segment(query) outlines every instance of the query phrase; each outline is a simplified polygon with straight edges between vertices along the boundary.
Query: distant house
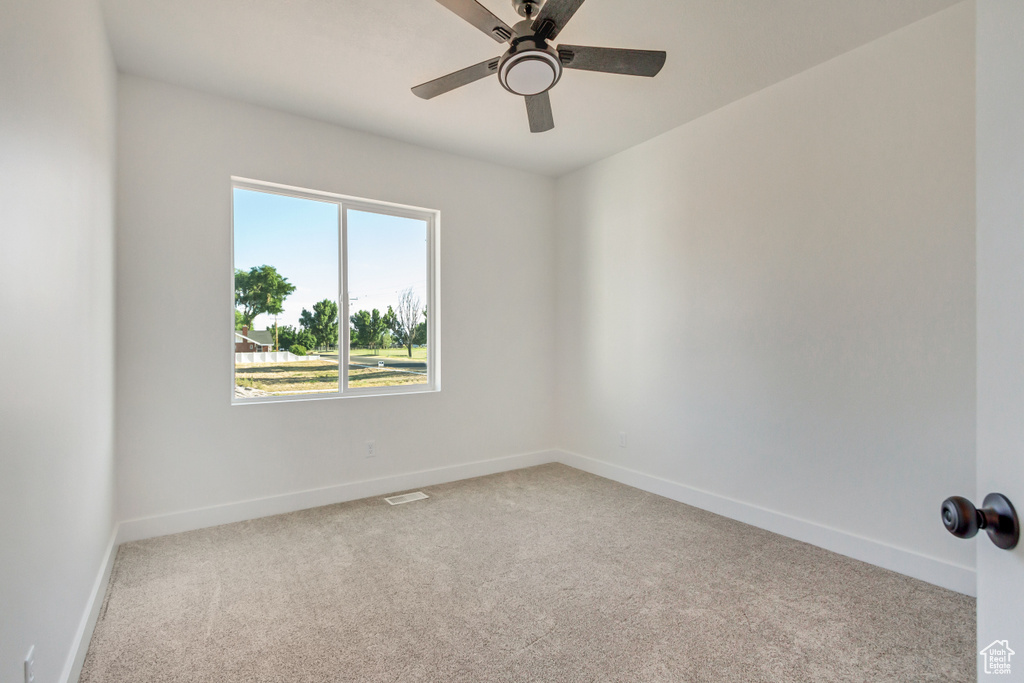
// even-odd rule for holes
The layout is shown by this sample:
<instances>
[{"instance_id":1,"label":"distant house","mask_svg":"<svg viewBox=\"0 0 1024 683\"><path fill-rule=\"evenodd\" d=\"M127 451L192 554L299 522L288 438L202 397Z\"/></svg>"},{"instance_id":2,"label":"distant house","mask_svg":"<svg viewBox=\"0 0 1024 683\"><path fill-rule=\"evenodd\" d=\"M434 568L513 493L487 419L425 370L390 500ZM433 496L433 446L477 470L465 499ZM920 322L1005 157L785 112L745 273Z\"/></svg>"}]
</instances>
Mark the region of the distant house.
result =
<instances>
[{"instance_id":1,"label":"distant house","mask_svg":"<svg viewBox=\"0 0 1024 683\"><path fill-rule=\"evenodd\" d=\"M273 336L272 332L268 330L260 331L254 330L250 332L248 326L243 326L241 331L235 331L235 353L269 352L273 347Z\"/></svg>"}]
</instances>

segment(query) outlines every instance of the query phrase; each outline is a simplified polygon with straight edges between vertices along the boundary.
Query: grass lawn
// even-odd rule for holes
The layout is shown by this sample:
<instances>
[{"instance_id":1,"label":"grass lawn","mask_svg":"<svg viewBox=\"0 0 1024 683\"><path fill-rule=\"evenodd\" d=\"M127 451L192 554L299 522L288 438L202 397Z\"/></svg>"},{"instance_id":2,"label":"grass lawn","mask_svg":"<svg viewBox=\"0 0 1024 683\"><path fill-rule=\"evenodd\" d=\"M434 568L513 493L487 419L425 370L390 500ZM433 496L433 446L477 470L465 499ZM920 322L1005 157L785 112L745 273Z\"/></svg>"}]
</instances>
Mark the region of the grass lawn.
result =
<instances>
[{"instance_id":1,"label":"grass lawn","mask_svg":"<svg viewBox=\"0 0 1024 683\"><path fill-rule=\"evenodd\" d=\"M409 361L426 363L427 359L427 347L414 348L412 357L410 359L407 348L403 348L381 349L351 348L350 353L350 362L358 364L376 364L379 360ZM310 354L317 354L323 359L337 360L339 356L339 350L323 351L310 350Z\"/></svg>"},{"instance_id":2,"label":"grass lawn","mask_svg":"<svg viewBox=\"0 0 1024 683\"><path fill-rule=\"evenodd\" d=\"M427 348L423 346L421 347L413 347L411 359L408 354L408 349L404 347L399 348L379 349L354 348L350 349L350 359L357 362L361 361L363 357L372 357L374 360L387 358L427 361Z\"/></svg>"},{"instance_id":3,"label":"grass lawn","mask_svg":"<svg viewBox=\"0 0 1024 683\"><path fill-rule=\"evenodd\" d=\"M235 379L237 385L259 389L275 394L287 392L297 392L338 391L338 364L332 361L317 360L276 364L235 364Z\"/></svg>"},{"instance_id":4,"label":"grass lawn","mask_svg":"<svg viewBox=\"0 0 1024 683\"><path fill-rule=\"evenodd\" d=\"M275 395L297 393L318 393L338 390L338 369L337 360L322 360L274 364L235 364L236 385L259 389ZM427 376L394 370L373 368L350 368L349 387L389 386L427 383Z\"/></svg>"},{"instance_id":5,"label":"grass lawn","mask_svg":"<svg viewBox=\"0 0 1024 683\"><path fill-rule=\"evenodd\" d=\"M427 384L427 375L416 374L405 372L399 372L385 369L369 368L350 368L349 375L349 387L390 386L404 385Z\"/></svg>"}]
</instances>

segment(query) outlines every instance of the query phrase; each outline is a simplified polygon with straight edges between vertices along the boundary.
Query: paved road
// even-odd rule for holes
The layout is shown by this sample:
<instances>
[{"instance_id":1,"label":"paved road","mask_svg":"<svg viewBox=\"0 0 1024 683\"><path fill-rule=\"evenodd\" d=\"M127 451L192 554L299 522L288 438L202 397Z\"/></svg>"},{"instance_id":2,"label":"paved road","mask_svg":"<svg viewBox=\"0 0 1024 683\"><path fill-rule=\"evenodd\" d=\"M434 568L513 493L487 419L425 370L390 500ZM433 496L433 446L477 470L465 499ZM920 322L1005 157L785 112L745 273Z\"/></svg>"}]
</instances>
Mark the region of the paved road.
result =
<instances>
[{"instance_id":1,"label":"paved road","mask_svg":"<svg viewBox=\"0 0 1024 683\"><path fill-rule=\"evenodd\" d=\"M427 365L424 361L404 359L406 360L383 358L385 368L414 372L427 373ZM372 360L365 360L361 357L351 357L349 363L350 367L355 367L364 368L368 367L373 368L379 367L376 359Z\"/></svg>"},{"instance_id":2,"label":"paved road","mask_svg":"<svg viewBox=\"0 0 1024 683\"><path fill-rule=\"evenodd\" d=\"M383 360L386 367L397 369L402 369L411 371L426 372L427 365L425 360L415 359L409 359L406 357L388 357L355 355L351 355L349 361L350 365L357 365L361 367L377 367L378 361ZM338 356L332 352L331 354L320 354L320 358L325 361L338 361Z\"/></svg>"}]
</instances>

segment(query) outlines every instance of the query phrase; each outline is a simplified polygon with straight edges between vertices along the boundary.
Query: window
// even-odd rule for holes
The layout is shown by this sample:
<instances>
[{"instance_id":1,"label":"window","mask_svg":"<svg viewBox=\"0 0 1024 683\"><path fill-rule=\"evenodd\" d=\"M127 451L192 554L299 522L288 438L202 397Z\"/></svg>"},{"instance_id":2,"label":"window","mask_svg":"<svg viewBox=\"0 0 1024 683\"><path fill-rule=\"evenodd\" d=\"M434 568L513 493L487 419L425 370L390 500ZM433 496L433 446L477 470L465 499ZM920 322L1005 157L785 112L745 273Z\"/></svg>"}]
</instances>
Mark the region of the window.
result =
<instances>
[{"instance_id":1,"label":"window","mask_svg":"<svg viewBox=\"0 0 1024 683\"><path fill-rule=\"evenodd\" d=\"M234 178L232 186L233 284L233 401L239 403L438 390L436 261L438 212Z\"/></svg>"}]
</instances>

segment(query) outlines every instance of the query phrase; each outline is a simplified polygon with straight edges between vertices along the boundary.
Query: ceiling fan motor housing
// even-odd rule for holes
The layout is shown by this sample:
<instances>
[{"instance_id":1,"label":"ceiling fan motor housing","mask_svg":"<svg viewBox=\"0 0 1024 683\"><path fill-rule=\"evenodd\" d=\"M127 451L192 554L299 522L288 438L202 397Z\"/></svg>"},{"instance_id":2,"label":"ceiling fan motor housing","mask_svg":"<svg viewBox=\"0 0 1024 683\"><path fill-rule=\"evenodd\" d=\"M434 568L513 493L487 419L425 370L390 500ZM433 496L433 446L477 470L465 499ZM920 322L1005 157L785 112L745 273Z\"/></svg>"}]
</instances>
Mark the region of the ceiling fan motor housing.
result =
<instances>
[{"instance_id":1,"label":"ceiling fan motor housing","mask_svg":"<svg viewBox=\"0 0 1024 683\"><path fill-rule=\"evenodd\" d=\"M562 74L562 65L557 52L544 41L531 34L523 35L519 32L521 25L528 22L520 22L515 28L517 36L511 43L511 48L501 57L498 68L498 78L503 87L514 94L524 96L536 95L547 91L557 83Z\"/></svg>"},{"instance_id":2,"label":"ceiling fan motor housing","mask_svg":"<svg viewBox=\"0 0 1024 683\"><path fill-rule=\"evenodd\" d=\"M513 7L519 15L529 19L535 17L544 3L544 0L512 0Z\"/></svg>"},{"instance_id":3,"label":"ceiling fan motor housing","mask_svg":"<svg viewBox=\"0 0 1024 683\"><path fill-rule=\"evenodd\" d=\"M652 77L658 74L666 60L666 52L660 51L563 45L556 50L547 43L555 39L585 0L511 0L514 8L523 20L510 27L477 0L436 0L442 5L499 43L509 42L510 48L501 57L484 61L415 86L411 91L418 97L429 99L495 74L503 88L512 93L524 97L531 133L542 133L555 127L548 91L559 82L564 68L627 75Z\"/></svg>"}]
</instances>

